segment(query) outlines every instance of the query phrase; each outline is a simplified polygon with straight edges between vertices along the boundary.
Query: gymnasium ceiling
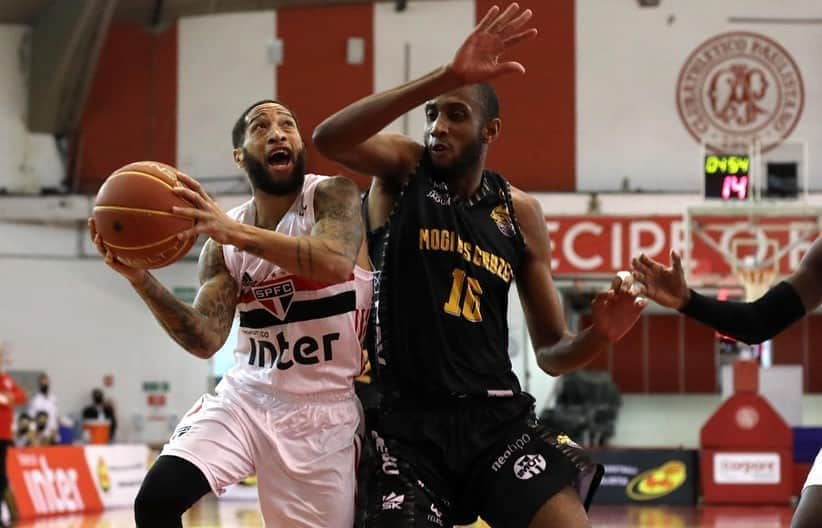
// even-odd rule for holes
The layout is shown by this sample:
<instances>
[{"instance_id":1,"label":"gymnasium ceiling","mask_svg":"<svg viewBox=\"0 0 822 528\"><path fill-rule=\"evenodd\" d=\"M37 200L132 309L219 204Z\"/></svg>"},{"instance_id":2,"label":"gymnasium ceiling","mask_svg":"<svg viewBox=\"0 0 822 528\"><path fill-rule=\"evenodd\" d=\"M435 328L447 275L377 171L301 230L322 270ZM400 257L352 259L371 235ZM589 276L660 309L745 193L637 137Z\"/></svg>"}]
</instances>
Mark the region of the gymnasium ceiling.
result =
<instances>
[{"instance_id":1,"label":"gymnasium ceiling","mask_svg":"<svg viewBox=\"0 0 822 528\"><path fill-rule=\"evenodd\" d=\"M149 29L162 30L180 17L225 12L261 10L288 7L332 5L372 2L394 3L398 11L404 10L407 0L0 0L0 24L28 25L31 29L20 44L18 51L22 68L26 70L28 81L28 97L27 126L32 132L47 133L70 138L77 127L99 54L111 23L116 22L128 22L142 24Z\"/></svg>"},{"instance_id":2,"label":"gymnasium ceiling","mask_svg":"<svg viewBox=\"0 0 822 528\"><path fill-rule=\"evenodd\" d=\"M370 0L117 0L109 0L117 4L114 14L114 20L119 21L139 22L154 25L158 22L167 22L185 16L224 12L260 10L284 7L362 3ZM33 24L56 0L0 0L0 24ZM400 5L405 2L393 0L371 0L372 1L393 2ZM82 3L78 0L70 0L74 2Z\"/></svg>"}]
</instances>

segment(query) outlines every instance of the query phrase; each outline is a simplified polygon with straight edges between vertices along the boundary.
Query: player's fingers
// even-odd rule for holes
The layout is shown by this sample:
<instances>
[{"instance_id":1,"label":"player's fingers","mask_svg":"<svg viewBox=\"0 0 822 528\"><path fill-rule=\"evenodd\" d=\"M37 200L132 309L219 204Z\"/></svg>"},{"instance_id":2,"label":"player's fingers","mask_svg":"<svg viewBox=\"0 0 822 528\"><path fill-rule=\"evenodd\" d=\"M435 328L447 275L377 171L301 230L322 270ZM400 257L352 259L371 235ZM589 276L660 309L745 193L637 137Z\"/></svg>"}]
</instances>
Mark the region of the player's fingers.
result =
<instances>
[{"instance_id":1,"label":"player's fingers","mask_svg":"<svg viewBox=\"0 0 822 528\"><path fill-rule=\"evenodd\" d=\"M640 261L647 266L652 269L662 268L662 266L642 252L639 257Z\"/></svg>"},{"instance_id":2,"label":"player's fingers","mask_svg":"<svg viewBox=\"0 0 822 528\"><path fill-rule=\"evenodd\" d=\"M677 251L672 250L670 253L673 270L680 274L683 270L681 256Z\"/></svg>"},{"instance_id":3,"label":"player's fingers","mask_svg":"<svg viewBox=\"0 0 822 528\"><path fill-rule=\"evenodd\" d=\"M638 258L632 259L632 264L634 269L642 272L647 275L653 273L654 269L651 262L650 264L646 256L643 260L644 255L642 255Z\"/></svg>"},{"instance_id":4,"label":"player's fingers","mask_svg":"<svg viewBox=\"0 0 822 528\"><path fill-rule=\"evenodd\" d=\"M527 9L522 12L515 18L508 23L503 29L504 34L510 34L516 31L532 18L533 14L532 9Z\"/></svg>"},{"instance_id":5,"label":"player's fingers","mask_svg":"<svg viewBox=\"0 0 822 528\"><path fill-rule=\"evenodd\" d=\"M489 79L495 78L512 73L525 74L526 70L524 66L520 63L515 61L511 61L497 65L489 77Z\"/></svg>"},{"instance_id":6,"label":"player's fingers","mask_svg":"<svg viewBox=\"0 0 822 528\"><path fill-rule=\"evenodd\" d=\"M194 238L198 237L201 233L208 233L209 228L209 224L205 223L201 223L196 225L177 234L177 238L181 240L185 240L190 238Z\"/></svg>"},{"instance_id":7,"label":"player's fingers","mask_svg":"<svg viewBox=\"0 0 822 528\"><path fill-rule=\"evenodd\" d=\"M535 28L531 28L531 29L518 33L504 39L503 42L506 48L511 47L523 41L528 40L537 36L539 31Z\"/></svg>"},{"instance_id":8,"label":"player's fingers","mask_svg":"<svg viewBox=\"0 0 822 528\"><path fill-rule=\"evenodd\" d=\"M203 210L195 208L184 207L174 206L172 209L172 213L176 215L194 219L197 220L203 220L210 219L212 216L210 212Z\"/></svg>"},{"instance_id":9,"label":"player's fingers","mask_svg":"<svg viewBox=\"0 0 822 528\"><path fill-rule=\"evenodd\" d=\"M517 2L513 2L492 22L488 28L488 32L498 32L502 31L507 23L514 19L519 11L519 5Z\"/></svg>"},{"instance_id":10,"label":"player's fingers","mask_svg":"<svg viewBox=\"0 0 822 528\"><path fill-rule=\"evenodd\" d=\"M178 179L187 187L197 192L203 192L202 186L198 181L191 177L187 175L182 173L178 173Z\"/></svg>"},{"instance_id":11,"label":"player's fingers","mask_svg":"<svg viewBox=\"0 0 822 528\"><path fill-rule=\"evenodd\" d=\"M105 255L108 250L99 234L96 234L94 239L93 241L97 250L103 255Z\"/></svg>"},{"instance_id":12,"label":"player's fingers","mask_svg":"<svg viewBox=\"0 0 822 528\"><path fill-rule=\"evenodd\" d=\"M641 311L647 306L648 302L646 298L642 297L636 297L633 302L635 307L636 307Z\"/></svg>"},{"instance_id":13,"label":"player's fingers","mask_svg":"<svg viewBox=\"0 0 822 528\"><path fill-rule=\"evenodd\" d=\"M200 208L204 208L208 206L209 202L207 196L204 196L194 191L194 190L182 187L178 187L171 190L176 195L181 197L187 200L196 206Z\"/></svg>"},{"instance_id":14,"label":"player's fingers","mask_svg":"<svg viewBox=\"0 0 822 528\"><path fill-rule=\"evenodd\" d=\"M486 13L482 20L478 24L476 28L477 31L482 31L487 30L499 12L500 8L496 5L493 5Z\"/></svg>"}]
</instances>

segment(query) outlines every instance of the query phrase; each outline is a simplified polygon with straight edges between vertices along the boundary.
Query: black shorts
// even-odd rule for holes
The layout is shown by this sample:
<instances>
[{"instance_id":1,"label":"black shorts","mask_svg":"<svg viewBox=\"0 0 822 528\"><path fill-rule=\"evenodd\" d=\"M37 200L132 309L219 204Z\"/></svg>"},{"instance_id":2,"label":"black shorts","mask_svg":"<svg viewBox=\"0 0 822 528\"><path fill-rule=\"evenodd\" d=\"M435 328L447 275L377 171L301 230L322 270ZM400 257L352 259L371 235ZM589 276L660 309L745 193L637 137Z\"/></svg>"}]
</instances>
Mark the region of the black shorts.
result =
<instances>
[{"instance_id":1,"label":"black shorts","mask_svg":"<svg viewBox=\"0 0 822 528\"><path fill-rule=\"evenodd\" d=\"M479 515L494 528L515 527L527 528L534 515L548 499L567 486L575 486L586 509L602 476L602 467L592 462L579 447L566 436L549 433L534 422L531 396L521 395L513 398L499 399L465 400L438 410L394 410L381 417L378 425L367 433L373 452L365 478L370 480L365 495L363 524L367 528L440 528L472 523Z\"/></svg>"}]
</instances>

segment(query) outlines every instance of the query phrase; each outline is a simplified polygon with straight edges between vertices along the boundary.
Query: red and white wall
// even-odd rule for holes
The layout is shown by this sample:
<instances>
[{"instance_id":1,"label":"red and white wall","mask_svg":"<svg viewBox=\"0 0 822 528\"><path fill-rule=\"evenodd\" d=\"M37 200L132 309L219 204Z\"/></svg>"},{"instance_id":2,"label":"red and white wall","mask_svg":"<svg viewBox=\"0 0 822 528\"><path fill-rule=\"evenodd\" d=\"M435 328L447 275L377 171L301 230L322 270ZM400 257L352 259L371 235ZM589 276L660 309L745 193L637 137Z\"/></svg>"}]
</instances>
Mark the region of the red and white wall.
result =
<instances>
[{"instance_id":1,"label":"red and white wall","mask_svg":"<svg viewBox=\"0 0 822 528\"><path fill-rule=\"evenodd\" d=\"M693 192L700 190L700 148L677 104L677 83L690 55L709 39L728 33L753 32L781 49L792 62L803 89L788 110L797 115L785 140L808 145L811 188L822 188L822 175L817 175L814 154L822 149L822 69L817 58L822 42L817 26L807 21L822 16L822 5L812 0L776 3L765 0L664 0L657 8L640 8L635 1L561 0L546 2L524 0L520 3L535 10L533 24L540 29L539 37L518 47L515 55L529 69L525 76L510 76L494 82L502 100L503 134L490 152L490 164L530 191L619 190L626 177L632 189ZM492 0L411 1L404 12L396 12L390 3L285 9L186 18L162 32L152 33L137 25L114 24L106 41L83 118L75 171L85 183L78 188L89 191L115 167L139 157L175 163L200 179L239 175L231 160L228 136L233 121L247 104L259 98L280 98L297 111L306 140L317 122L357 98L418 76L446 62L477 19L493 4ZM17 48L23 29L5 25L0 32L0 125L7 181L13 173L19 187L25 179L17 162L25 149L19 116L25 107L24 79L17 65ZM776 100L788 98L788 87L771 75L764 99L747 100L771 112ZM423 114L418 110L390 126L418 138L422 131ZM365 55L361 64L348 64L345 49L351 37L363 40ZM310 166L321 172L337 172L337 167L312 152ZM767 54L743 53L745 61L769 72ZM282 41L282 63L273 65L269 52L273 41ZM637 201L644 213L655 213L653 200ZM29 165L43 156L28 156Z\"/></svg>"}]
</instances>

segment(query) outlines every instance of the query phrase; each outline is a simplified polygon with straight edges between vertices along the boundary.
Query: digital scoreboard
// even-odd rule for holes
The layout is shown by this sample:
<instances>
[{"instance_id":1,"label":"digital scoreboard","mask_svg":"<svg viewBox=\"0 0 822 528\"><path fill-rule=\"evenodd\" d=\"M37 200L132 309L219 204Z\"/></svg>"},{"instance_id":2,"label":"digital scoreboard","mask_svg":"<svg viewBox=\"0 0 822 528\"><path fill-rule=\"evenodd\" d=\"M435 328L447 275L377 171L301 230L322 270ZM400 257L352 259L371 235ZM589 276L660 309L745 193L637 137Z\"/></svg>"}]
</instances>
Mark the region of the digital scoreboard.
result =
<instances>
[{"instance_id":1,"label":"digital scoreboard","mask_svg":"<svg viewBox=\"0 0 822 528\"><path fill-rule=\"evenodd\" d=\"M751 188L750 165L750 157L746 155L706 155L704 166L704 198L709 199L717 199L725 201L743 201L749 199Z\"/></svg>"}]
</instances>

